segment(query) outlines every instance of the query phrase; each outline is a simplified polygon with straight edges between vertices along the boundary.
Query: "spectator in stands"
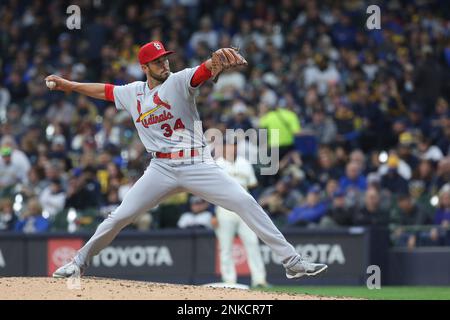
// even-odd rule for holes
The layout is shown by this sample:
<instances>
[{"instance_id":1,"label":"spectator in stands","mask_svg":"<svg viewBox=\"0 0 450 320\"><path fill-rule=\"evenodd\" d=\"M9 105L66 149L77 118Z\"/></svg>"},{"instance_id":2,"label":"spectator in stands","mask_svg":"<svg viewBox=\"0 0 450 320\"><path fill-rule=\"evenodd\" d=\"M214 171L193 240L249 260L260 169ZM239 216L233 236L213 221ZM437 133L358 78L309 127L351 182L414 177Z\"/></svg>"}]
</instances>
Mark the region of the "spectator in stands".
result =
<instances>
[{"instance_id":1,"label":"spectator in stands","mask_svg":"<svg viewBox=\"0 0 450 320\"><path fill-rule=\"evenodd\" d=\"M448 102L445 98L441 96L437 100L434 113L430 118L430 125L431 129L430 138L439 140L443 133L443 129L447 127L446 124L449 117L450 113ZM440 149L445 153L446 153L446 149Z\"/></svg>"},{"instance_id":2,"label":"spectator in stands","mask_svg":"<svg viewBox=\"0 0 450 320\"><path fill-rule=\"evenodd\" d=\"M177 224L181 216L185 211L189 211L189 194L186 192L182 192L168 197L161 202L158 207L151 211L152 221L152 225L156 228L163 229L167 228L171 229L173 228L177 228Z\"/></svg>"},{"instance_id":3,"label":"spectator in stands","mask_svg":"<svg viewBox=\"0 0 450 320\"><path fill-rule=\"evenodd\" d=\"M295 175L297 179L302 179L304 175L304 172L300 169L302 166L302 161L300 153L296 150L294 150L290 152L285 156L283 158L279 163L279 172L281 172L283 176L284 175Z\"/></svg>"},{"instance_id":4,"label":"spectator in stands","mask_svg":"<svg viewBox=\"0 0 450 320\"><path fill-rule=\"evenodd\" d=\"M320 221L320 226L327 228L329 227L344 226L351 226L353 222L353 210L347 207L345 196L345 192L342 190L336 190L333 196L332 202L325 215Z\"/></svg>"},{"instance_id":5,"label":"spectator in stands","mask_svg":"<svg viewBox=\"0 0 450 320\"><path fill-rule=\"evenodd\" d=\"M109 120L104 120L102 129L95 134L95 142L99 149L103 150L112 145L115 146L119 146L120 144L120 129L118 126L114 126L114 124Z\"/></svg>"},{"instance_id":6,"label":"spectator in stands","mask_svg":"<svg viewBox=\"0 0 450 320\"><path fill-rule=\"evenodd\" d=\"M440 189L439 194L439 202L438 207L435 212L433 223L435 226L428 232L421 232L419 241L422 246L426 246L449 245L450 243L445 243L446 241L448 242L448 234L450 227L450 183L447 183Z\"/></svg>"},{"instance_id":7,"label":"spectator in stands","mask_svg":"<svg viewBox=\"0 0 450 320\"><path fill-rule=\"evenodd\" d=\"M435 162L437 162L441 160L444 156L443 152L441 150L438 146L434 145L433 146L431 140L429 137L421 136L419 140L418 147L419 157L424 160L429 160Z\"/></svg>"},{"instance_id":8,"label":"spectator in stands","mask_svg":"<svg viewBox=\"0 0 450 320\"><path fill-rule=\"evenodd\" d=\"M416 139L411 132L405 132L399 135L399 143L397 148L398 154L400 160L399 163L399 167L402 161L406 163L412 171L416 170L420 160L417 156L415 148L416 143ZM409 179L403 175L406 179Z\"/></svg>"},{"instance_id":9,"label":"spectator in stands","mask_svg":"<svg viewBox=\"0 0 450 320\"><path fill-rule=\"evenodd\" d=\"M7 108L11 100L11 96L7 88L5 88L3 84L0 84L0 122L4 122L6 120Z\"/></svg>"},{"instance_id":10,"label":"spectator in stands","mask_svg":"<svg viewBox=\"0 0 450 320\"><path fill-rule=\"evenodd\" d=\"M408 185L409 191L409 193L416 204L417 203L420 207L424 208L428 212L433 212L434 208L431 203L431 199L433 194L433 192L431 189L427 190L424 182L419 180L411 180Z\"/></svg>"},{"instance_id":11,"label":"spectator in stands","mask_svg":"<svg viewBox=\"0 0 450 320\"><path fill-rule=\"evenodd\" d=\"M37 198L33 198L28 201L27 206L21 217L17 222L15 226L15 231L19 232L28 233L39 233L48 231L50 227L49 221L42 216L42 209Z\"/></svg>"},{"instance_id":12,"label":"spectator in stands","mask_svg":"<svg viewBox=\"0 0 450 320\"><path fill-rule=\"evenodd\" d=\"M0 155L2 159L0 163L0 196L5 196L12 195L13 189L18 183L22 183L26 181L26 172L20 171L21 168L17 162L13 162L12 155L12 149L9 147L1 147L0 151Z\"/></svg>"},{"instance_id":13,"label":"spectator in stands","mask_svg":"<svg viewBox=\"0 0 450 320\"><path fill-rule=\"evenodd\" d=\"M430 137L431 137L430 132L430 124L429 117L424 117L422 109L423 109L422 106L418 105L418 104L414 102L409 106L408 111L408 125L410 128L414 128L416 129L418 134L423 136Z\"/></svg>"},{"instance_id":14,"label":"spectator in stands","mask_svg":"<svg viewBox=\"0 0 450 320\"><path fill-rule=\"evenodd\" d=\"M367 165L366 162L366 158L362 150L358 149L356 149L352 151L349 156L349 162L353 162L358 164L361 169L361 171L365 176L366 174Z\"/></svg>"},{"instance_id":15,"label":"spectator in stands","mask_svg":"<svg viewBox=\"0 0 450 320\"><path fill-rule=\"evenodd\" d=\"M103 204L100 208L100 215L104 218L105 218L117 208L118 208L121 202L119 198L119 194L117 189L115 188L110 188L107 193L106 201Z\"/></svg>"},{"instance_id":16,"label":"spectator in stands","mask_svg":"<svg viewBox=\"0 0 450 320\"><path fill-rule=\"evenodd\" d=\"M349 189L354 189L362 192L366 190L367 184L366 177L362 174L361 169L361 165L356 162L349 162L346 167L346 174L339 180L339 184L341 189L346 191Z\"/></svg>"},{"instance_id":17,"label":"spectator in stands","mask_svg":"<svg viewBox=\"0 0 450 320\"><path fill-rule=\"evenodd\" d=\"M405 122L407 111L402 99L400 93L397 82L395 78L391 76L387 79L386 86L386 90L381 98L382 102L387 108L387 114L392 117L399 119Z\"/></svg>"},{"instance_id":18,"label":"spectator in stands","mask_svg":"<svg viewBox=\"0 0 450 320\"><path fill-rule=\"evenodd\" d=\"M318 53L314 57L314 63L309 66L305 69L304 74L305 86L308 87L311 85L316 85L318 89L318 93L321 95L325 95L330 84L333 84L338 82L340 78L339 72L334 65L330 63L328 58L322 54Z\"/></svg>"},{"instance_id":19,"label":"spectator in stands","mask_svg":"<svg viewBox=\"0 0 450 320\"><path fill-rule=\"evenodd\" d=\"M200 42L205 42L210 50L214 50L217 49L219 38L217 32L213 28L212 22L210 16L203 16L200 21L200 29L192 34L189 42L191 50L195 50Z\"/></svg>"},{"instance_id":20,"label":"spectator in stands","mask_svg":"<svg viewBox=\"0 0 450 320\"><path fill-rule=\"evenodd\" d=\"M261 206L267 211L271 218L277 226L282 226L286 223L286 218L289 213L298 203L301 196L299 192L290 188L291 177L285 176L276 183L275 187L270 187L263 191L258 201Z\"/></svg>"},{"instance_id":21,"label":"spectator in stands","mask_svg":"<svg viewBox=\"0 0 450 320\"><path fill-rule=\"evenodd\" d=\"M279 147L279 156L281 160L289 151L294 150L294 142L295 136L299 134L301 130L300 123L297 115L293 112L285 108L276 107L260 117L259 124L260 128L268 129L268 145L272 147ZM278 130L278 142L274 138L274 132L271 130Z\"/></svg>"},{"instance_id":22,"label":"spectator in stands","mask_svg":"<svg viewBox=\"0 0 450 320\"><path fill-rule=\"evenodd\" d=\"M432 47L427 43L423 43L417 53L418 58L418 63L415 69L415 84L414 84L417 94L417 98L420 103L425 106L424 111L427 116L431 115L433 113L436 100L439 96L442 88L442 82L444 78L444 69L441 68L435 57L435 54Z\"/></svg>"},{"instance_id":23,"label":"spectator in stands","mask_svg":"<svg viewBox=\"0 0 450 320\"><path fill-rule=\"evenodd\" d=\"M43 167L44 171L44 176L42 180L44 181L44 185L47 186L52 180L60 178L62 175L64 178L64 170L63 172L64 167L62 166L60 161L56 160L57 161L42 157L42 163L38 164Z\"/></svg>"},{"instance_id":24,"label":"spectator in stands","mask_svg":"<svg viewBox=\"0 0 450 320\"><path fill-rule=\"evenodd\" d=\"M327 201L332 202L335 195L339 190L340 192L338 180L334 179L329 179L326 184L325 188L324 189L324 200Z\"/></svg>"},{"instance_id":25,"label":"spectator in stands","mask_svg":"<svg viewBox=\"0 0 450 320\"><path fill-rule=\"evenodd\" d=\"M399 159L397 156L392 156L389 157L387 165L389 169L386 174L382 176L381 181L381 187L388 190L392 193L396 194L397 193L408 193L408 187L407 180L405 179L398 173Z\"/></svg>"},{"instance_id":26,"label":"spectator in stands","mask_svg":"<svg viewBox=\"0 0 450 320\"><path fill-rule=\"evenodd\" d=\"M448 156L439 161L437 169L433 180L433 188L434 190L438 190L449 181L450 181L450 156Z\"/></svg>"},{"instance_id":27,"label":"spectator in stands","mask_svg":"<svg viewBox=\"0 0 450 320\"><path fill-rule=\"evenodd\" d=\"M51 146L49 151L48 154L49 159L58 161L64 172L68 170L72 169L72 161L68 154L67 155L66 142L66 138L61 134L59 134L52 137L51 142Z\"/></svg>"},{"instance_id":28,"label":"spectator in stands","mask_svg":"<svg viewBox=\"0 0 450 320\"><path fill-rule=\"evenodd\" d=\"M13 136L9 135L4 135L1 139L1 144L0 142L1 147L6 147L11 148L12 152L11 157L12 162L17 165L18 168L26 174L29 170L31 166L30 162L27 156L22 150L18 149L17 143L16 142ZM2 163L2 159L0 157L0 163Z\"/></svg>"},{"instance_id":29,"label":"spectator in stands","mask_svg":"<svg viewBox=\"0 0 450 320\"><path fill-rule=\"evenodd\" d=\"M450 227L450 183L448 183L442 187L439 193L439 207L436 211L434 219L434 223L435 225L439 225L446 228Z\"/></svg>"},{"instance_id":30,"label":"spectator in stands","mask_svg":"<svg viewBox=\"0 0 450 320\"><path fill-rule=\"evenodd\" d=\"M332 118L327 116L325 112L322 108L318 108L313 111L311 124L305 125L304 132L311 132L317 139L318 143L322 144L330 144L336 141L337 130L336 125Z\"/></svg>"},{"instance_id":31,"label":"spectator in stands","mask_svg":"<svg viewBox=\"0 0 450 320\"><path fill-rule=\"evenodd\" d=\"M47 112L46 117L49 122L55 121L64 125L69 125L72 121L75 108L69 101L61 96L55 103L50 106Z\"/></svg>"},{"instance_id":32,"label":"spectator in stands","mask_svg":"<svg viewBox=\"0 0 450 320\"><path fill-rule=\"evenodd\" d=\"M367 82L360 82L356 91L354 100L352 106L353 110L356 110L356 114L361 118L361 126L360 147L365 151L373 149L381 149L384 147L383 142L383 136L379 133L386 129L387 125L386 119L378 104L371 101L370 96L371 92ZM369 53L369 57L373 58L373 55ZM377 65L374 67L378 69Z\"/></svg>"},{"instance_id":33,"label":"spectator in stands","mask_svg":"<svg viewBox=\"0 0 450 320\"><path fill-rule=\"evenodd\" d=\"M240 72L236 70L227 70L221 74L220 78L214 86L213 90L215 94L219 95L223 95L225 97L229 98L233 97L236 93L240 93L244 91L246 84L246 79L244 75Z\"/></svg>"},{"instance_id":34,"label":"spectator in stands","mask_svg":"<svg viewBox=\"0 0 450 320\"><path fill-rule=\"evenodd\" d=\"M311 180L319 183L323 187L327 184L330 179L339 179L343 173L337 165L336 167L335 156L332 150L328 149L329 148L324 148L319 151L318 156L317 163L314 167L308 168L307 173L308 171L308 176Z\"/></svg>"},{"instance_id":35,"label":"spectator in stands","mask_svg":"<svg viewBox=\"0 0 450 320\"><path fill-rule=\"evenodd\" d=\"M440 149L446 156L450 156L450 115L444 119L445 123L444 127L443 125L442 135L440 135L438 139L436 144Z\"/></svg>"},{"instance_id":36,"label":"spectator in stands","mask_svg":"<svg viewBox=\"0 0 450 320\"><path fill-rule=\"evenodd\" d=\"M247 115L248 109L246 105L241 101L237 101L231 106L232 116L227 123L227 129L241 129L245 131L253 127Z\"/></svg>"},{"instance_id":37,"label":"spectator in stands","mask_svg":"<svg viewBox=\"0 0 450 320\"><path fill-rule=\"evenodd\" d=\"M107 164L108 182L107 181L108 188L116 188L118 189L123 182L123 173L120 168L118 164L112 162Z\"/></svg>"},{"instance_id":38,"label":"spectator in stands","mask_svg":"<svg viewBox=\"0 0 450 320\"><path fill-rule=\"evenodd\" d=\"M417 225L430 224L430 215L426 208L422 208L419 204L415 203L411 196L407 193L397 195L397 206L393 210L391 216L391 221L394 225L405 226Z\"/></svg>"},{"instance_id":39,"label":"spectator in stands","mask_svg":"<svg viewBox=\"0 0 450 320\"><path fill-rule=\"evenodd\" d=\"M213 216L213 214L209 209L210 204L201 198L193 195L190 199L190 211L183 213L177 223L178 227L184 229L189 228L193 228L212 229L211 221Z\"/></svg>"},{"instance_id":40,"label":"spectator in stands","mask_svg":"<svg viewBox=\"0 0 450 320\"><path fill-rule=\"evenodd\" d=\"M411 179L413 173L412 169L408 163L401 158L399 156L395 150L390 150L386 163L380 165L377 171L380 176L384 176L390 171L396 171L403 179L407 180Z\"/></svg>"},{"instance_id":41,"label":"spectator in stands","mask_svg":"<svg viewBox=\"0 0 450 320\"><path fill-rule=\"evenodd\" d=\"M7 198L2 198L4 199L0 199L0 231L10 231L14 230L15 224L17 220L17 217L14 212L13 208L13 204L11 200Z\"/></svg>"},{"instance_id":42,"label":"spectator in stands","mask_svg":"<svg viewBox=\"0 0 450 320\"><path fill-rule=\"evenodd\" d=\"M416 171L413 176L413 180L417 181L421 181L423 184L424 190L427 194L431 194L432 192L432 187L435 169L435 167L432 161L428 160L421 160L418 166Z\"/></svg>"},{"instance_id":43,"label":"spectator in stands","mask_svg":"<svg viewBox=\"0 0 450 320\"><path fill-rule=\"evenodd\" d=\"M122 201L125 195L131 188L136 182L139 178L140 177L139 173L135 170L130 170L127 175L128 180L127 181L127 182L120 185L118 192L119 200Z\"/></svg>"},{"instance_id":44,"label":"spectator in stands","mask_svg":"<svg viewBox=\"0 0 450 320\"><path fill-rule=\"evenodd\" d=\"M422 207L419 204L415 203L412 197L408 194L397 194L397 206L392 210L390 222L395 228L393 232L392 240L396 246L407 246L411 248L415 246L416 242L416 231L407 228L411 226L424 225L431 223L426 209Z\"/></svg>"},{"instance_id":45,"label":"spectator in stands","mask_svg":"<svg viewBox=\"0 0 450 320\"><path fill-rule=\"evenodd\" d=\"M321 188L317 185L313 185L308 191L306 198L305 204L298 206L293 208L292 212L288 215L287 220L288 225L295 226L302 226L319 223L321 218L325 215L328 206L327 202L321 201Z\"/></svg>"},{"instance_id":46,"label":"spectator in stands","mask_svg":"<svg viewBox=\"0 0 450 320\"><path fill-rule=\"evenodd\" d=\"M33 197L38 196L41 192L46 186L46 181L44 180L45 174L44 169L39 166L36 165L32 167L28 173L27 181L23 184L22 188L22 192L26 198L30 198Z\"/></svg>"},{"instance_id":47,"label":"spectator in stands","mask_svg":"<svg viewBox=\"0 0 450 320\"><path fill-rule=\"evenodd\" d=\"M336 97L333 102L335 104L334 121L336 124L337 130L337 134L336 138L338 142L348 146L355 147L357 146L357 140L359 136L359 132L355 126L355 122L356 116L350 104L342 98Z\"/></svg>"},{"instance_id":48,"label":"spectator in stands","mask_svg":"<svg viewBox=\"0 0 450 320\"><path fill-rule=\"evenodd\" d=\"M28 89L26 83L22 81L21 73L17 71L13 71L10 76L6 83L6 87L8 90L11 96L11 100L19 103L22 102L27 97L28 93Z\"/></svg>"},{"instance_id":49,"label":"spectator in stands","mask_svg":"<svg viewBox=\"0 0 450 320\"><path fill-rule=\"evenodd\" d=\"M349 156L348 151L345 147L341 145L337 145L334 150L335 159L334 164L342 172L342 176L345 173L347 165L349 162Z\"/></svg>"},{"instance_id":50,"label":"spectator in stands","mask_svg":"<svg viewBox=\"0 0 450 320\"><path fill-rule=\"evenodd\" d=\"M76 108L73 115L72 114L72 119L71 119L73 124L78 124L80 123L82 119L87 119L92 122L96 121L96 117L98 116L98 111L96 107L93 102L90 101L86 96L82 95L78 95L78 97L76 101Z\"/></svg>"},{"instance_id":51,"label":"spectator in stands","mask_svg":"<svg viewBox=\"0 0 450 320\"><path fill-rule=\"evenodd\" d=\"M76 175L70 178L69 181L67 192L66 206L67 208L71 207L82 210L96 208L100 205L101 199L100 186L96 178L96 171L94 167L89 166L81 170L77 170Z\"/></svg>"},{"instance_id":52,"label":"spectator in stands","mask_svg":"<svg viewBox=\"0 0 450 320\"><path fill-rule=\"evenodd\" d=\"M379 192L375 187L370 187L365 194L364 206L355 214L353 224L360 226L387 226L389 221L389 216L388 212L381 209L380 204L381 199L380 198Z\"/></svg>"},{"instance_id":53,"label":"spectator in stands","mask_svg":"<svg viewBox=\"0 0 450 320\"><path fill-rule=\"evenodd\" d=\"M84 152L90 148L95 149L96 145L95 138L94 127L93 123L85 120L81 122L79 126L75 129L79 132L73 137L71 145L71 149L78 152Z\"/></svg>"},{"instance_id":54,"label":"spectator in stands","mask_svg":"<svg viewBox=\"0 0 450 320\"><path fill-rule=\"evenodd\" d=\"M56 178L51 181L49 186L48 186L40 193L39 198L39 202L42 207L44 215L47 218L53 219L60 211L64 209L66 199L66 195L61 184L61 180Z\"/></svg>"}]
</instances>

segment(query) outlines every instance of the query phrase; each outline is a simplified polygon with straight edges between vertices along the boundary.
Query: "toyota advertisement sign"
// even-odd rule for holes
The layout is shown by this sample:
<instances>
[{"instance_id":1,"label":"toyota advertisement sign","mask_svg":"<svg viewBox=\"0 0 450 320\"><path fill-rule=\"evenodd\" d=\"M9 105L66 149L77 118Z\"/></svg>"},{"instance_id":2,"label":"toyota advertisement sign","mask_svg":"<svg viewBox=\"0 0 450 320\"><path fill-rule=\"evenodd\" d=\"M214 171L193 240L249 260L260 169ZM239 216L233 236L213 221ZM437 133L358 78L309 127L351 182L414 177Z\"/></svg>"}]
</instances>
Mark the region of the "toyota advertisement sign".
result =
<instances>
[{"instance_id":1,"label":"toyota advertisement sign","mask_svg":"<svg viewBox=\"0 0 450 320\"><path fill-rule=\"evenodd\" d=\"M168 230L145 233L123 233L91 260L85 275L90 276L106 277L174 283L199 284L220 281L220 255L218 242L213 232L204 230ZM368 266L373 263L373 252L387 252L387 248L380 248L380 241L371 241L372 237L371 233L365 229L352 229L328 231L309 230L284 230L285 236L298 252L315 262L325 263L329 265L327 273L313 279L307 278L301 281L306 284L362 284L367 277L366 271ZM44 234L42 235L0 236L0 275L5 276L49 276L59 267L70 261L91 235L87 234L69 235ZM260 248L263 260L266 266L267 278L271 284L288 284L280 259L262 242ZM247 253L240 239L235 237L233 247L233 258L240 283L249 283L250 272L247 260Z\"/></svg>"},{"instance_id":2,"label":"toyota advertisement sign","mask_svg":"<svg viewBox=\"0 0 450 320\"><path fill-rule=\"evenodd\" d=\"M71 261L75 255L78 249L80 249L85 242L81 239L49 239L47 243L47 271L48 269L47 275L51 276L55 270L62 266Z\"/></svg>"}]
</instances>

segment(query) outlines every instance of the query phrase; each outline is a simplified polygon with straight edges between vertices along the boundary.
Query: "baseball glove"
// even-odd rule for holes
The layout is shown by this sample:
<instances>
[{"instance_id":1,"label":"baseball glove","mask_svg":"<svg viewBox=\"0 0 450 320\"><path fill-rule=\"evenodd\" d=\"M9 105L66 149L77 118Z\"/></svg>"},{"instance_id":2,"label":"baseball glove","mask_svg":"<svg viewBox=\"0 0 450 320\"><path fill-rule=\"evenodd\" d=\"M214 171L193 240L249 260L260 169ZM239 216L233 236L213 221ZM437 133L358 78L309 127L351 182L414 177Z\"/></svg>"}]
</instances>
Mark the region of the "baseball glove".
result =
<instances>
[{"instance_id":1,"label":"baseball glove","mask_svg":"<svg viewBox=\"0 0 450 320\"><path fill-rule=\"evenodd\" d=\"M219 49L213 53L211 58L212 62L212 79L214 83L216 83L221 73L226 70L237 67L249 64L247 62L238 51L238 48L231 48L223 48Z\"/></svg>"}]
</instances>

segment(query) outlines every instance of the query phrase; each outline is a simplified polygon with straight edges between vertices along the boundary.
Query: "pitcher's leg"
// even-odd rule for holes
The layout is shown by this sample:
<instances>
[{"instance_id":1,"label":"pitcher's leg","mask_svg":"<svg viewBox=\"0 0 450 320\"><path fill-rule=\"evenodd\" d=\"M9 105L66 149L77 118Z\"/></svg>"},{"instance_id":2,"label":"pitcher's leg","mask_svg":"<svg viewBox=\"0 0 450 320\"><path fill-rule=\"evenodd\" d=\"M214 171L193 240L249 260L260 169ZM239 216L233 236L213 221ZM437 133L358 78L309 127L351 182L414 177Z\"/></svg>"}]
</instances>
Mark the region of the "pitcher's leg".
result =
<instances>
[{"instance_id":1,"label":"pitcher's leg","mask_svg":"<svg viewBox=\"0 0 450 320\"><path fill-rule=\"evenodd\" d=\"M259 241L256 235L241 219L240 221L238 229L238 234L242 241L244 245L247 254L249 267L251 272L252 285L254 286L266 284L266 272L264 263L262 257L260 248Z\"/></svg>"},{"instance_id":2,"label":"pitcher's leg","mask_svg":"<svg viewBox=\"0 0 450 320\"><path fill-rule=\"evenodd\" d=\"M287 242L285 238L273 223L271 219L251 195L235 180L231 177L223 170L215 164L206 164L202 163L191 166L182 172L180 182L182 187L212 203L234 212L238 214L256 235L264 242L284 261L294 256L298 255L292 245Z\"/></svg>"},{"instance_id":3,"label":"pitcher's leg","mask_svg":"<svg viewBox=\"0 0 450 320\"><path fill-rule=\"evenodd\" d=\"M173 193L176 188L176 179L171 174L169 169L158 165L153 162L147 169L144 174L133 186L126 194L120 206L109 215L98 227L96 231L89 241L79 250L74 260L77 265L82 266L87 266L91 258L97 254L111 242L123 228L132 222L138 215L155 206L165 197Z\"/></svg>"}]
</instances>

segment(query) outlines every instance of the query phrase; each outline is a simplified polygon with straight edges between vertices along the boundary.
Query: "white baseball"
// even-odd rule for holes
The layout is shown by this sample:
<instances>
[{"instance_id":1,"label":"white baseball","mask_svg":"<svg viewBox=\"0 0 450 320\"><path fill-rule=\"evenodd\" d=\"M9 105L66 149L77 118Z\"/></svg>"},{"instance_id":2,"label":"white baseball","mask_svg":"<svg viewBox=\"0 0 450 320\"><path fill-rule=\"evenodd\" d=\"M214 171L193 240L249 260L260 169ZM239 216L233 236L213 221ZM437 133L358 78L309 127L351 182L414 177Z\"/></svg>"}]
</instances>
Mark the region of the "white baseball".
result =
<instances>
[{"instance_id":1,"label":"white baseball","mask_svg":"<svg viewBox=\"0 0 450 320\"><path fill-rule=\"evenodd\" d=\"M54 81L50 81L52 80L48 81L47 79L46 83L47 87L51 89L54 89L56 86L56 82Z\"/></svg>"}]
</instances>

